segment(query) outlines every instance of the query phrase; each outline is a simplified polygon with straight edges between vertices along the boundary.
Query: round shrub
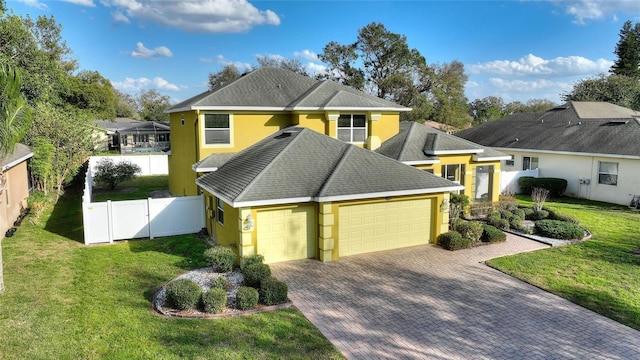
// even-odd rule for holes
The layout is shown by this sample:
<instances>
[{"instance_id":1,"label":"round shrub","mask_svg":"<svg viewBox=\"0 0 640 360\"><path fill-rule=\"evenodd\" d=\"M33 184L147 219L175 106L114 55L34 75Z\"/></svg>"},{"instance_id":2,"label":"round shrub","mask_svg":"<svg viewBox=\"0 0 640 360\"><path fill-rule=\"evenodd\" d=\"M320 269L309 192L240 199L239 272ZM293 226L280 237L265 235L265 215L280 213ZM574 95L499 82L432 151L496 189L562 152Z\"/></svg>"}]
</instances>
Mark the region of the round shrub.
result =
<instances>
[{"instance_id":1,"label":"round shrub","mask_svg":"<svg viewBox=\"0 0 640 360\"><path fill-rule=\"evenodd\" d=\"M467 248L471 247L471 240L463 238L461 234L456 231L448 231L448 232L440 234L437 239L439 245L448 250L455 250Z\"/></svg>"},{"instance_id":2,"label":"round shrub","mask_svg":"<svg viewBox=\"0 0 640 360\"><path fill-rule=\"evenodd\" d=\"M518 230L522 228L523 220L524 219L514 214L509 220L509 227L514 229L518 229Z\"/></svg>"},{"instance_id":3,"label":"round shrub","mask_svg":"<svg viewBox=\"0 0 640 360\"><path fill-rule=\"evenodd\" d=\"M219 312L226 307L227 302L227 298L225 290L218 288L213 288L208 291L202 294L202 299L201 299L203 306L205 312L214 314Z\"/></svg>"},{"instance_id":4,"label":"round shrub","mask_svg":"<svg viewBox=\"0 0 640 360\"><path fill-rule=\"evenodd\" d=\"M571 215L562 213L554 210L546 210L550 213L549 214L548 218L552 220L556 220L568 222L573 223L577 225L579 225L579 220L575 217Z\"/></svg>"},{"instance_id":5,"label":"round shrub","mask_svg":"<svg viewBox=\"0 0 640 360\"><path fill-rule=\"evenodd\" d=\"M509 220L513 215L514 214L510 211L508 210L500 210L499 213L501 218L504 219Z\"/></svg>"},{"instance_id":6,"label":"round shrub","mask_svg":"<svg viewBox=\"0 0 640 360\"><path fill-rule=\"evenodd\" d=\"M204 252L204 256L206 260L210 263L214 271L222 273L226 273L232 271L234 266L236 263L237 256L236 255L231 248L226 247L218 245L207 249Z\"/></svg>"},{"instance_id":7,"label":"round shrub","mask_svg":"<svg viewBox=\"0 0 640 360\"><path fill-rule=\"evenodd\" d=\"M464 238L470 240L472 244L479 242L481 236L482 236L483 231L481 222L473 221L459 221L461 222L456 222L454 226L454 230L458 232Z\"/></svg>"},{"instance_id":8,"label":"round shrub","mask_svg":"<svg viewBox=\"0 0 640 360\"><path fill-rule=\"evenodd\" d=\"M263 263L264 261L264 256L260 254L255 254L257 255L244 256L242 259L242 267L243 269L248 266L254 264L259 263Z\"/></svg>"},{"instance_id":9,"label":"round shrub","mask_svg":"<svg viewBox=\"0 0 640 360\"><path fill-rule=\"evenodd\" d=\"M490 225L502 230L508 230L509 228L509 221L500 217L494 217L487 218L487 223Z\"/></svg>"},{"instance_id":10,"label":"round shrub","mask_svg":"<svg viewBox=\"0 0 640 360\"><path fill-rule=\"evenodd\" d=\"M517 216L521 218L522 219L526 219L525 210L521 208L517 208L510 211Z\"/></svg>"},{"instance_id":11,"label":"round shrub","mask_svg":"<svg viewBox=\"0 0 640 360\"><path fill-rule=\"evenodd\" d=\"M192 281L187 279L179 279L168 284L165 289L166 291L166 296L169 303L172 307L179 310L183 310L195 307L201 296L202 290L199 285Z\"/></svg>"},{"instance_id":12,"label":"round shrub","mask_svg":"<svg viewBox=\"0 0 640 360\"><path fill-rule=\"evenodd\" d=\"M258 303L259 298L259 294L257 290L251 287L243 287L238 288L236 295L236 308L240 310L249 310L255 308Z\"/></svg>"},{"instance_id":13,"label":"round shrub","mask_svg":"<svg viewBox=\"0 0 640 360\"><path fill-rule=\"evenodd\" d=\"M243 274L244 280L245 285L258 289L260 286L262 280L270 276L271 272L270 267L266 264L261 263L257 263L245 267L243 270Z\"/></svg>"},{"instance_id":14,"label":"round shrub","mask_svg":"<svg viewBox=\"0 0 640 360\"><path fill-rule=\"evenodd\" d=\"M502 242L506 241L506 234L500 230L495 227L490 225L484 224L483 227L483 233L481 239L484 242L492 243L497 242Z\"/></svg>"},{"instance_id":15,"label":"round shrub","mask_svg":"<svg viewBox=\"0 0 640 360\"><path fill-rule=\"evenodd\" d=\"M584 237L584 229L578 225L572 223L555 220L540 220L535 222L535 231L542 236L557 239L563 239L567 240L574 239L580 239Z\"/></svg>"},{"instance_id":16,"label":"round shrub","mask_svg":"<svg viewBox=\"0 0 640 360\"><path fill-rule=\"evenodd\" d=\"M212 289L213 288L216 288L226 290L228 282L226 276L222 275L212 280L210 285Z\"/></svg>"},{"instance_id":17,"label":"round shrub","mask_svg":"<svg viewBox=\"0 0 640 360\"><path fill-rule=\"evenodd\" d=\"M527 212L527 216L526 219L529 220L537 221L538 220L542 220L548 218L549 214L550 213L546 210L538 210L532 209L532 211L531 212Z\"/></svg>"},{"instance_id":18,"label":"round shrub","mask_svg":"<svg viewBox=\"0 0 640 360\"><path fill-rule=\"evenodd\" d=\"M260 288L259 293L260 302L266 305L275 305L285 303L287 300L288 287L284 282L275 278L275 277L270 276L262 280Z\"/></svg>"}]
</instances>

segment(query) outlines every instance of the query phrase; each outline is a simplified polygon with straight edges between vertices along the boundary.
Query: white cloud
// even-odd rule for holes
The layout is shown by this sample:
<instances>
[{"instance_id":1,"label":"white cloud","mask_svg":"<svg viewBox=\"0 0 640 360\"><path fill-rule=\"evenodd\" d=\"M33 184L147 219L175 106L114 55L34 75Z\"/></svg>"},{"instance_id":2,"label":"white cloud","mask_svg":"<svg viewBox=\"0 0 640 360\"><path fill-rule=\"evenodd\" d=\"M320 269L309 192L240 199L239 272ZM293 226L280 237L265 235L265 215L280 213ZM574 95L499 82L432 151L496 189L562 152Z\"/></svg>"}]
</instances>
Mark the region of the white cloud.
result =
<instances>
[{"instance_id":1,"label":"white cloud","mask_svg":"<svg viewBox=\"0 0 640 360\"><path fill-rule=\"evenodd\" d=\"M216 58L217 63L224 66L232 65L241 72L248 71L252 70L253 66L251 64L243 62L237 61L232 61L228 59L227 59L222 55L217 55Z\"/></svg>"},{"instance_id":2,"label":"white cloud","mask_svg":"<svg viewBox=\"0 0 640 360\"><path fill-rule=\"evenodd\" d=\"M173 55L170 49L164 46L157 47L153 50L146 48L142 42L138 42L135 50L130 53L131 56L137 58L144 58L149 59L167 57L172 57Z\"/></svg>"},{"instance_id":3,"label":"white cloud","mask_svg":"<svg viewBox=\"0 0 640 360\"><path fill-rule=\"evenodd\" d=\"M125 15L118 11L116 11L111 14L114 21L117 22L125 23L129 24L130 22L129 17L128 19Z\"/></svg>"},{"instance_id":4,"label":"white cloud","mask_svg":"<svg viewBox=\"0 0 640 360\"><path fill-rule=\"evenodd\" d=\"M89 7L94 7L96 6L93 0L62 0L62 1L70 3L77 5Z\"/></svg>"},{"instance_id":5,"label":"white cloud","mask_svg":"<svg viewBox=\"0 0 640 360\"><path fill-rule=\"evenodd\" d=\"M623 12L632 14L636 14L640 12L640 2L635 0L576 0L566 1L550 0L554 3L564 8L566 12L574 17L574 23L583 24L588 20L600 20L609 17L613 19L617 19L616 12Z\"/></svg>"},{"instance_id":6,"label":"white cloud","mask_svg":"<svg viewBox=\"0 0 640 360\"><path fill-rule=\"evenodd\" d=\"M37 0L18 0L18 2L20 2L24 4L29 7L35 8L41 10L47 10L48 8L48 6L44 3Z\"/></svg>"},{"instance_id":7,"label":"white cloud","mask_svg":"<svg viewBox=\"0 0 640 360\"><path fill-rule=\"evenodd\" d=\"M117 90L129 93L133 93L141 91L141 90L154 89L169 91L178 91L186 89L184 86L180 86L170 83L166 80L160 77L156 77L152 79L149 79L145 77L133 78L126 77L123 81L119 82L116 81L112 82L113 85Z\"/></svg>"},{"instance_id":8,"label":"white cloud","mask_svg":"<svg viewBox=\"0 0 640 360\"><path fill-rule=\"evenodd\" d=\"M558 57L548 60L531 54L529 54L515 61L511 60L498 60L480 64L471 65L468 71L472 74L480 74L484 73L500 75L527 76L548 76L559 77L592 74L596 73L607 72L612 65L614 61L603 59L592 60L579 56Z\"/></svg>"},{"instance_id":9,"label":"white cloud","mask_svg":"<svg viewBox=\"0 0 640 360\"><path fill-rule=\"evenodd\" d=\"M306 66L307 70L311 76L322 73L326 73L327 67L321 64L318 64L313 62L309 62Z\"/></svg>"},{"instance_id":10,"label":"white cloud","mask_svg":"<svg viewBox=\"0 0 640 360\"><path fill-rule=\"evenodd\" d=\"M258 25L280 25L280 17L271 10L259 10L246 0L203 0L181 1L152 1L130 0L102 0L103 5L116 8L118 12L122 14L129 19L135 18L142 22L151 22L188 31L214 33L231 33L247 31Z\"/></svg>"},{"instance_id":11,"label":"white cloud","mask_svg":"<svg viewBox=\"0 0 640 360\"><path fill-rule=\"evenodd\" d=\"M307 49L304 50L300 52L294 52L294 56L300 58L306 59L308 60L315 61L319 60L317 54Z\"/></svg>"}]
</instances>

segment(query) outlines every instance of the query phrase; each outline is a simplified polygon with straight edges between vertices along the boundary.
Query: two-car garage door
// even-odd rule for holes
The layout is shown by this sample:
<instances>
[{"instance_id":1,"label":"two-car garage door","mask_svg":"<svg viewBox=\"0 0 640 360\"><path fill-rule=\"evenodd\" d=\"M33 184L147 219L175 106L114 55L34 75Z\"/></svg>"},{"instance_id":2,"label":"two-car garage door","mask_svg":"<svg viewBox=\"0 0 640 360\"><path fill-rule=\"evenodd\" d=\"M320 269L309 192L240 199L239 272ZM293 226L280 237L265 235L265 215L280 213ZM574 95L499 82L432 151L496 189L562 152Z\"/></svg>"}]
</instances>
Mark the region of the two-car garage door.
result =
<instances>
[{"instance_id":1,"label":"two-car garage door","mask_svg":"<svg viewBox=\"0 0 640 360\"><path fill-rule=\"evenodd\" d=\"M432 204L432 199L411 200L339 206L339 257L376 251L380 251L430 243L432 216L431 212Z\"/></svg>"}]
</instances>

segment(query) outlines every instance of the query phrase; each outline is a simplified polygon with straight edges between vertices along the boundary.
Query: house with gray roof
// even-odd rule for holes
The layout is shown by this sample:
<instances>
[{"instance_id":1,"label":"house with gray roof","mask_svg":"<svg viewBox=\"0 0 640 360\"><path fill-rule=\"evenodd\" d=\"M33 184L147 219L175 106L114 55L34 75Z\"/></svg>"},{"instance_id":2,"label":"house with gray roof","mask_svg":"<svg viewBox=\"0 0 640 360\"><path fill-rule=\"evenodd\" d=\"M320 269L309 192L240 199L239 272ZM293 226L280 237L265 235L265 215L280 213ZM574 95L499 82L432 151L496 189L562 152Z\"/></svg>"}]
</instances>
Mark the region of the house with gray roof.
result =
<instances>
[{"instance_id":1,"label":"house with gray roof","mask_svg":"<svg viewBox=\"0 0 640 360\"><path fill-rule=\"evenodd\" d=\"M11 228L23 209L27 207L26 200L31 189L29 169L27 163L33 157L33 153L29 147L23 144L18 143L12 152L0 158L0 162L2 169L2 175L0 178L0 238L4 237L7 230Z\"/></svg>"},{"instance_id":2,"label":"house with gray roof","mask_svg":"<svg viewBox=\"0 0 640 360\"><path fill-rule=\"evenodd\" d=\"M503 171L519 171L537 169L540 177L556 177L566 179L568 183L566 195L575 197L620 204L629 204L635 195L640 194L640 112L605 102L570 102L545 112L515 114L457 133L457 136L494 149L509 155L512 158L503 162Z\"/></svg>"},{"instance_id":3,"label":"house with gray roof","mask_svg":"<svg viewBox=\"0 0 640 360\"><path fill-rule=\"evenodd\" d=\"M154 121L140 121L127 118L117 118L113 121L96 121L94 136L99 148L103 150L115 150L122 154L141 153L156 153L170 150L170 126L168 122Z\"/></svg>"}]
</instances>

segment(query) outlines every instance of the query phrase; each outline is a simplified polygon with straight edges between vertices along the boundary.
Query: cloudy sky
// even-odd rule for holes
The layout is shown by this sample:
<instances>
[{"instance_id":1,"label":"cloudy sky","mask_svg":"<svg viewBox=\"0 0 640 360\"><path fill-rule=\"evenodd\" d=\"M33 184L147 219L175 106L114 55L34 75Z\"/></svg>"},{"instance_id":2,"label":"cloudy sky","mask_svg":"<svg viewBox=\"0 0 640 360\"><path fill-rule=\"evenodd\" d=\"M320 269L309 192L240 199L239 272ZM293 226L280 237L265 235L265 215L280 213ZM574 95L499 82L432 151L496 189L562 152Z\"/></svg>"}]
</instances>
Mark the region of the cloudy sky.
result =
<instances>
[{"instance_id":1,"label":"cloudy sky","mask_svg":"<svg viewBox=\"0 0 640 360\"><path fill-rule=\"evenodd\" d=\"M144 0L7 0L7 6L19 15L53 15L63 28L63 36L79 61L81 69L97 70L123 92L134 94L145 89L156 89L177 102L206 90L207 74L220 70L224 65L233 64L241 71L249 70L256 64L255 57L266 55L300 59L311 72L321 71L324 66L316 57L330 40L345 44L355 41L358 29L372 22L382 22L390 31L406 35L410 47L418 49L428 62L441 64L456 60L462 62L469 77L465 92L470 101L488 96L500 96L507 102L543 98L560 103L560 94L571 90L574 82L608 72L615 57L613 53L624 21L640 22L640 0L463 1L262 1L228 0L152 1Z\"/></svg>"}]
</instances>

